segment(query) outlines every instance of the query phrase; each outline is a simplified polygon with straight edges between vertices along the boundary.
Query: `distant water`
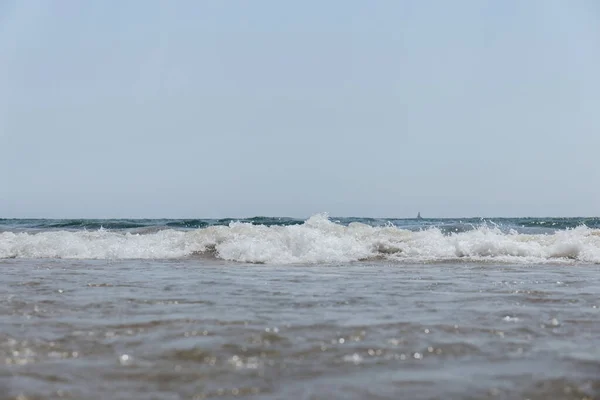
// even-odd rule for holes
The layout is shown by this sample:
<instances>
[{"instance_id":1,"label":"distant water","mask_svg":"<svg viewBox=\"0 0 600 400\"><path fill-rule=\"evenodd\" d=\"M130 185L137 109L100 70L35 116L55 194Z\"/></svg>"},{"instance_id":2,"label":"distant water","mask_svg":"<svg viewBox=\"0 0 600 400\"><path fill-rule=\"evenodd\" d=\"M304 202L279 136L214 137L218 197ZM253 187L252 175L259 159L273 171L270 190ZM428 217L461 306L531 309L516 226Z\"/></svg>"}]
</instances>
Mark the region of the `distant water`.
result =
<instances>
[{"instance_id":1,"label":"distant water","mask_svg":"<svg viewBox=\"0 0 600 400\"><path fill-rule=\"evenodd\" d=\"M600 220L593 218L543 219L389 219L333 218L317 214L307 220L259 217L245 220L0 220L0 399L372 399L599 399L600 387Z\"/></svg>"}]
</instances>

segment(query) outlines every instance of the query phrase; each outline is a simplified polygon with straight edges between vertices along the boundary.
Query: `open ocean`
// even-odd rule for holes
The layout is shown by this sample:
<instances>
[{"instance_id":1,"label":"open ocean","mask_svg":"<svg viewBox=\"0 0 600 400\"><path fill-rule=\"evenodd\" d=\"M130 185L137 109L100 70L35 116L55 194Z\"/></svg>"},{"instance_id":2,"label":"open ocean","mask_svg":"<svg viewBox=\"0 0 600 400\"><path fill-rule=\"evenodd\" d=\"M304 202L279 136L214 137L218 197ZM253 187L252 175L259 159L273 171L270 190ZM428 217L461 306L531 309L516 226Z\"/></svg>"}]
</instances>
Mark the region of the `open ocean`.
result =
<instances>
[{"instance_id":1,"label":"open ocean","mask_svg":"<svg viewBox=\"0 0 600 400\"><path fill-rule=\"evenodd\" d=\"M600 218L383 219L333 218L318 214L305 221L287 218L160 220L0 220L0 399L161 399L600 399Z\"/></svg>"}]
</instances>

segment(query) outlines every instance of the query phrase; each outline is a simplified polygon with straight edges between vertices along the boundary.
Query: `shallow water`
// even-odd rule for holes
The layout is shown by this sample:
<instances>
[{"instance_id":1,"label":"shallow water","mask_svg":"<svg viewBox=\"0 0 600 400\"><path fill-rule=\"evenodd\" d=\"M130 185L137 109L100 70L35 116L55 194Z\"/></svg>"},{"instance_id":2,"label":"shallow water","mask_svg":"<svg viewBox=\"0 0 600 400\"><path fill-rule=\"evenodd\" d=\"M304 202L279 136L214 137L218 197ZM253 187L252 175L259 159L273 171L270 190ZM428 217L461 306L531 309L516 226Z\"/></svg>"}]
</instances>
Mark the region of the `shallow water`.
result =
<instances>
[{"instance_id":1,"label":"shallow water","mask_svg":"<svg viewBox=\"0 0 600 400\"><path fill-rule=\"evenodd\" d=\"M594 399L600 396L600 267L596 265L515 265L484 263L403 264L387 261L302 265L264 265L232 263L215 259L192 258L173 260L0 260L0 391L2 399L165 399L242 398L290 399L441 399Z\"/></svg>"}]
</instances>

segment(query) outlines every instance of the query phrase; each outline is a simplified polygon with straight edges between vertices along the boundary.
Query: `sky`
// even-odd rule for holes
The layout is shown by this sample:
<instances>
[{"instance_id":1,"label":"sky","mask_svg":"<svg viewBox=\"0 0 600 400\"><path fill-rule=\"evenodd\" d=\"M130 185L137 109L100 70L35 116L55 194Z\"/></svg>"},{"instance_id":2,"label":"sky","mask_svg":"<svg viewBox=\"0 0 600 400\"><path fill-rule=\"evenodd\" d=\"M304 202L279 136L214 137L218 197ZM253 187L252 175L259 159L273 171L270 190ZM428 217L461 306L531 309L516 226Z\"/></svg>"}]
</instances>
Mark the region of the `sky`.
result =
<instances>
[{"instance_id":1,"label":"sky","mask_svg":"<svg viewBox=\"0 0 600 400\"><path fill-rule=\"evenodd\" d=\"M509 216L600 216L600 3L594 0L468 1L423 0L239 1L156 0L104 1L0 0L0 218L205 218L261 216L306 217L323 211L335 216L414 217L419 210L424 217Z\"/></svg>"}]
</instances>

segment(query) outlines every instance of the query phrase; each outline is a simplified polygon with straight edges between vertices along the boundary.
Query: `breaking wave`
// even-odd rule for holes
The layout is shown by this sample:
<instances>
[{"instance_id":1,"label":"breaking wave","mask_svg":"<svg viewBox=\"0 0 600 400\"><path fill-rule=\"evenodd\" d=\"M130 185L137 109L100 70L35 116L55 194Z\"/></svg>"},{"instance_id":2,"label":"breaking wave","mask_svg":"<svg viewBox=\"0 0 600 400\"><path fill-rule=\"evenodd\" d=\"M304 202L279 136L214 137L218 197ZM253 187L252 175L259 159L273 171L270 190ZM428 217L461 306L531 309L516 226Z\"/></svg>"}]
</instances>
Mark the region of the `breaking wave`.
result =
<instances>
[{"instance_id":1,"label":"breaking wave","mask_svg":"<svg viewBox=\"0 0 600 400\"><path fill-rule=\"evenodd\" d=\"M348 262L379 259L402 262L486 261L520 263L577 262L600 263L600 230L583 226L542 234L528 234L484 224L469 230L449 232L433 227L418 231L402 229L392 225L376 226L355 222L344 225L333 222L324 214L318 214L298 225L262 225L251 222L231 222L227 225L209 226L191 230L164 229L147 233L126 232L101 229L90 231L57 230L36 232L0 232L0 258L130 259L171 259L192 257L198 255L213 255L220 259L240 262L278 264Z\"/></svg>"}]
</instances>

